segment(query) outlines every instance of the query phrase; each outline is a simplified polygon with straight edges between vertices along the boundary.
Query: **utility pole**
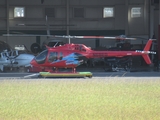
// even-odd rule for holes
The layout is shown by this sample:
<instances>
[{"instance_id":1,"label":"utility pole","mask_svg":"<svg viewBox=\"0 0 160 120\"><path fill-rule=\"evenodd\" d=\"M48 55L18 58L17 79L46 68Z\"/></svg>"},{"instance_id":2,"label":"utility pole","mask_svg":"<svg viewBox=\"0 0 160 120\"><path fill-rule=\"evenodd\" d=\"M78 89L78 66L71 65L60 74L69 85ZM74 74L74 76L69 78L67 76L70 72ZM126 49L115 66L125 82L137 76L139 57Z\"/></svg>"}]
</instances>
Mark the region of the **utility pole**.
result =
<instances>
[{"instance_id":1,"label":"utility pole","mask_svg":"<svg viewBox=\"0 0 160 120\"><path fill-rule=\"evenodd\" d=\"M67 23L66 28L66 35L69 36L70 35L69 32L69 22L70 24L69 17L69 0L66 0L66 25ZM68 43L70 43L70 37L68 37Z\"/></svg>"},{"instance_id":2,"label":"utility pole","mask_svg":"<svg viewBox=\"0 0 160 120\"><path fill-rule=\"evenodd\" d=\"M9 0L6 0L6 26L7 34L9 34ZM7 36L6 41L8 44L8 41L9 37Z\"/></svg>"},{"instance_id":3,"label":"utility pole","mask_svg":"<svg viewBox=\"0 0 160 120\"><path fill-rule=\"evenodd\" d=\"M128 3L129 5L128 0L125 0L125 22L126 20L125 25L125 35L128 36L129 34L129 24L128 19L129 21L128 10L129 10Z\"/></svg>"}]
</instances>

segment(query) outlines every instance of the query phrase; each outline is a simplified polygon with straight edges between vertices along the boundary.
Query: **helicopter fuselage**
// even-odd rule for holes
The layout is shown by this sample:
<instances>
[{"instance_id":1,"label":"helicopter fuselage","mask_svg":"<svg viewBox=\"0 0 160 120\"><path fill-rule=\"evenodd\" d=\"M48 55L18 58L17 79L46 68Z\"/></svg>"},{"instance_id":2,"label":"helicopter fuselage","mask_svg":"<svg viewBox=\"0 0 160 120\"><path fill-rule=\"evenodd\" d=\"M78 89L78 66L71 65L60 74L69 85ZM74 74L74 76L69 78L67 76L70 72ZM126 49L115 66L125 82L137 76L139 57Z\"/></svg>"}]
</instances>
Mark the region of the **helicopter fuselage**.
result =
<instances>
[{"instance_id":1,"label":"helicopter fuselage","mask_svg":"<svg viewBox=\"0 0 160 120\"><path fill-rule=\"evenodd\" d=\"M49 48L49 47L34 58L31 62L32 65L37 67L41 67L46 68L44 67L51 68L75 68L80 65L84 63L88 60L94 58L108 58L115 57L119 58L127 56L142 56L145 60L147 64L151 64L151 60L149 58L148 54L153 52L148 51L151 45L152 41L153 40L149 40L146 45L146 46L143 51L105 51L96 51L92 50L88 47L82 44L65 44L65 45L52 48Z\"/></svg>"}]
</instances>

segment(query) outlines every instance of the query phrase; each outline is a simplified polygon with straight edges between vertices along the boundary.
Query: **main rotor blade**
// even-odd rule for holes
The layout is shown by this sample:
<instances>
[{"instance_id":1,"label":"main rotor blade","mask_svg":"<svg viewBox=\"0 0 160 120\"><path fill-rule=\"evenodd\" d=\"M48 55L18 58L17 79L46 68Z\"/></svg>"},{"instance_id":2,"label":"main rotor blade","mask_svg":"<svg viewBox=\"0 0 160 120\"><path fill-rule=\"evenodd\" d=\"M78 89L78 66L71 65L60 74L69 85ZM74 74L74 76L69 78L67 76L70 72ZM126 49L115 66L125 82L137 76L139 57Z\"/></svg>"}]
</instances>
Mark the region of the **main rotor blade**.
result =
<instances>
[{"instance_id":1,"label":"main rotor blade","mask_svg":"<svg viewBox=\"0 0 160 120\"><path fill-rule=\"evenodd\" d=\"M136 40L136 38L128 38L119 36L115 37L99 36L69 36L61 35L63 36L57 35L53 36L55 37L64 38L82 38L80 39L84 38L88 39L86 38L91 39L95 38L104 39L112 39L125 40Z\"/></svg>"},{"instance_id":2,"label":"main rotor blade","mask_svg":"<svg viewBox=\"0 0 160 120\"><path fill-rule=\"evenodd\" d=\"M73 36L67 35L69 36L65 35L47 35L33 34L4 34L2 35L8 37L6 36L10 37L8 36L13 37L29 37L42 36L49 37L62 38L66 38L71 39L75 38L82 39L97 39L95 38L100 39L108 39L123 40L136 40L136 38L129 38L122 36L111 37L105 36Z\"/></svg>"},{"instance_id":3,"label":"main rotor blade","mask_svg":"<svg viewBox=\"0 0 160 120\"><path fill-rule=\"evenodd\" d=\"M47 35L33 34L3 34L4 37L31 37L40 36L44 36L51 37L51 35Z\"/></svg>"}]
</instances>

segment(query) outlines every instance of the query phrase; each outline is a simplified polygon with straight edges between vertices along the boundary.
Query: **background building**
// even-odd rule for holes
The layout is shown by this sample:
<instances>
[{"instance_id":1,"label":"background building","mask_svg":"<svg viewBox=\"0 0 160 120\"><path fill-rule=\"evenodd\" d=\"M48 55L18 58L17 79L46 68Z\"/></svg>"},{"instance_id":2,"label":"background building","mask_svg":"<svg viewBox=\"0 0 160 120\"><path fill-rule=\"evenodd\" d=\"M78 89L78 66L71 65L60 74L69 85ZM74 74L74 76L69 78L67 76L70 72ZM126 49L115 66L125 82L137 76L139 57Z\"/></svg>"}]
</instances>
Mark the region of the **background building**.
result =
<instances>
[{"instance_id":1,"label":"background building","mask_svg":"<svg viewBox=\"0 0 160 120\"><path fill-rule=\"evenodd\" d=\"M37 35L47 35L47 29L46 16L47 16L50 32L51 34L56 35L83 35L112 36L125 35L128 37L138 37L137 41L131 41L132 44L144 44L147 42L143 38L148 39L154 37L158 39L158 33L159 35L158 27L160 23L159 18L159 0L97 0L37 0L29 0L25 1L19 0L1 0L0 3L0 39L7 42L13 47L18 44L24 44L29 49L32 44L35 43L42 44L48 37ZM93 40L83 39L72 39L71 42L78 43L83 43L94 48L101 46L109 47L115 45L115 41L111 40L91 39ZM3 37L3 34L32 34L38 36L32 36L24 37L26 36L16 37ZM62 40L65 42L68 42L67 38Z\"/></svg>"}]
</instances>

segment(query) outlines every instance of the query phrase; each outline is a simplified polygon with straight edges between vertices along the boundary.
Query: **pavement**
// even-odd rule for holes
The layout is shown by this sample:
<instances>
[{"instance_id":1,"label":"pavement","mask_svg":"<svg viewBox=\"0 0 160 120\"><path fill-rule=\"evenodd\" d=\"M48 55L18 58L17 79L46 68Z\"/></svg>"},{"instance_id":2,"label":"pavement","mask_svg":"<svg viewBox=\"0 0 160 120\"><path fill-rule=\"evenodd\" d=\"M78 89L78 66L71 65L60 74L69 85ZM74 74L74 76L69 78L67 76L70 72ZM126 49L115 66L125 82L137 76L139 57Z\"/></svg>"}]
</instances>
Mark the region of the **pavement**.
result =
<instances>
[{"instance_id":1,"label":"pavement","mask_svg":"<svg viewBox=\"0 0 160 120\"><path fill-rule=\"evenodd\" d=\"M123 69L119 69L119 71L114 72L110 71L106 72L102 67L95 67L91 68L85 67L79 67L77 68L77 72L91 72L93 74L93 78L97 78L97 77L101 79L109 77L136 77L134 78L144 77L153 78L153 79L157 77L159 80L160 78L160 73L159 71L155 71L153 67L150 67L146 66L148 67L144 66L146 67L141 67L137 69L136 68L132 68L131 71L126 71ZM9 72L5 73L0 73L0 80L9 79L7 80L20 79L34 79L38 78L39 74L40 73L35 73L19 72ZM67 72L67 69L64 69L63 72Z\"/></svg>"}]
</instances>

